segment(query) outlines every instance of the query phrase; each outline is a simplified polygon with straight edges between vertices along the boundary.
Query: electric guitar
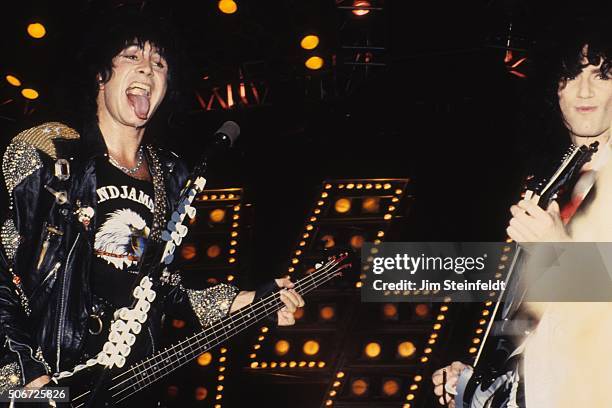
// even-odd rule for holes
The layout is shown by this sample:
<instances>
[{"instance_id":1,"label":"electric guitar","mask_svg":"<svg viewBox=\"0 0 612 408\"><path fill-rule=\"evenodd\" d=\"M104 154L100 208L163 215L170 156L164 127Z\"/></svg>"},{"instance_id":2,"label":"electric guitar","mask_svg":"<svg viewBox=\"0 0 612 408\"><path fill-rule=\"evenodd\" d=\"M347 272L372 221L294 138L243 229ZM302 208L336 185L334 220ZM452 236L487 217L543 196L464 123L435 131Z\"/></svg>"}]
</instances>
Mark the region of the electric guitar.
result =
<instances>
[{"instance_id":1,"label":"electric guitar","mask_svg":"<svg viewBox=\"0 0 612 408\"><path fill-rule=\"evenodd\" d=\"M70 402L66 406L73 408L96 407L129 404L130 398L152 384L193 360L206 351L211 349L284 307L279 295L280 290L237 311L195 334L129 367L110 369L105 386L106 391L100 394L91 402L92 388L105 366L97 364L79 369L75 374L57 381L57 386L67 386L70 390ZM303 296L325 283L341 275L343 270L352 266L346 262L348 254L344 253L329 258L326 263L318 265L314 272L295 282L295 291Z\"/></svg>"},{"instance_id":2,"label":"electric guitar","mask_svg":"<svg viewBox=\"0 0 612 408\"><path fill-rule=\"evenodd\" d=\"M501 390L505 382L499 380L500 376L505 375L511 376L520 353L518 346L524 340L524 336L519 336L515 333L505 333L512 329L505 330L507 326L511 325L513 315L517 312L526 291L519 284L520 273L517 271L523 263L526 253L517 245L507 274L505 278L505 288L496 303L482 340L479 345L474 364L474 373L467 388L471 388L475 392L465 401L463 395L459 395L456 400L457 406L476 407L496 407L498 401L505 401L508 396L509 389ZM571 146L567 153L563 156L561 164L550 177L529 188L525 193L525 200L535 200L539 207L546 210L551 202L556 199L558 194L563 187L570 184L577 176L581 168L589 161L598 148L598 141L588 146ZM498 341L489 341L493 332ZM498 396L498 391L503 395Z\"/></svg>"}]
</instances>

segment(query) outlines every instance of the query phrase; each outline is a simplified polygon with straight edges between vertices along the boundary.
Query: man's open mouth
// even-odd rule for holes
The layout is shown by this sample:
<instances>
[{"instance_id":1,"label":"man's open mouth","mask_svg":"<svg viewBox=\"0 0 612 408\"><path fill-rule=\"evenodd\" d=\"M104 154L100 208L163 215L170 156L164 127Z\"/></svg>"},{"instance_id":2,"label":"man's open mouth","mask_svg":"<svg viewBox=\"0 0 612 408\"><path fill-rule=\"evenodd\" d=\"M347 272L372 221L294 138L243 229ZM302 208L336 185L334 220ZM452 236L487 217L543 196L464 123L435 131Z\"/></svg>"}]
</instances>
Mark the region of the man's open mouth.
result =
<instances>
[{"instance_id":1,"label":"man's open mouth","mask_svg":"<svg viewBox=\"0 0 612 408\"><path fill-rule=\"evenodd\" d=\"M147 119L150 106L150 86L140 83L133 83L126 90L126 94L129 102L131 106L132 106L137 117L141 119Z\"/></svg>"}]
</instances>

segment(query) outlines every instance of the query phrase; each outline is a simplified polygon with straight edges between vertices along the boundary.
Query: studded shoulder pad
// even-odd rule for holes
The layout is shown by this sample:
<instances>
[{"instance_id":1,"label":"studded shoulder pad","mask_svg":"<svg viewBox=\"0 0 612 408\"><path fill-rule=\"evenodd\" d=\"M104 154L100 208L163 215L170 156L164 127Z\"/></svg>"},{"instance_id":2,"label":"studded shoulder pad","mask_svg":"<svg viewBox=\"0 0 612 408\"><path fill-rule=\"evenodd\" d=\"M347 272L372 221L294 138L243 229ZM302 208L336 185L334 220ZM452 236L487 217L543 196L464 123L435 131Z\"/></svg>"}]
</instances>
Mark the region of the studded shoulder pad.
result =
<instances>
[{"instance_id":1,"label":"studded shoulder pad","mask_svg":"<svg viewBox=\"0 0 612 408\"><path fill-rule=\"evenodd\" d=\"M79 139L79 134L73 129L59 122L48 122L38 126L27 129L18 134L11 142L7 148L4 155L2 165L2 170L9 195L12 194L13 189L26 178L37 170L42 167L40 151L54 159L57 159L57 154L55 146L53 142L54 139Z\"/></svg>"}]
</instances>

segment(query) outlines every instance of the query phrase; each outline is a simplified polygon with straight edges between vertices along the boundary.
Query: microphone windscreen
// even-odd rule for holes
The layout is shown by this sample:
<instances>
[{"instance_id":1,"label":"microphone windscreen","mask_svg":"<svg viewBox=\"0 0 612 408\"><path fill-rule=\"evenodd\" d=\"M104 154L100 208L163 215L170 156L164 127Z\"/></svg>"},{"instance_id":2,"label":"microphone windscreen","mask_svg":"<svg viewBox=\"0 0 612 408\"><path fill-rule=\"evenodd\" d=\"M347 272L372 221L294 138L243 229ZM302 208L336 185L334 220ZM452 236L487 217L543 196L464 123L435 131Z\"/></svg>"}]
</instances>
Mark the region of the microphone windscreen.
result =
<instances>
[{"instance_id":1,"label":"microphone windscreen","mask_svg":"<svg viewBox=\"0 0 612 408\"><path fill-rule=\"evenodd\" d=\"M236 122L232 121L226 121L219 129L216 133L218 134L222 134L226 135L229 139L230 143L230 148L235 142L240 134L240 127Z\"/></svg>"}]
</instances>

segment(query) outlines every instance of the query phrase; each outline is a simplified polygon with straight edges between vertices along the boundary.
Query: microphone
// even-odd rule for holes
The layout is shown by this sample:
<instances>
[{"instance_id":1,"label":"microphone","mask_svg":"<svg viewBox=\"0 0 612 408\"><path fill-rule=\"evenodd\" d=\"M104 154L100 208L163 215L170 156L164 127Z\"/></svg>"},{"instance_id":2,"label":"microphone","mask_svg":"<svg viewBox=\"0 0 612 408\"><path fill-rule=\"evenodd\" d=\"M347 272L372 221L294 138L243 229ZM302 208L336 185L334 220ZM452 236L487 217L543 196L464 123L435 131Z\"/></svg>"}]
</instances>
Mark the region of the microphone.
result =
<instances>
[{"instance_id":1,"label":"microphone","mask_svg":"<svg viewBox=\"0 0 612 408\"><path fill-rule=\"evenodd\" d=\"M209 139L204 150L196 164L192 174L201 174L205 171L207 160L230 149L239 136L240 134L240 127L236 122L230 121L226 121Z\"/></svg>"},{"instance_id":2,"label":"microphone","mask_svg":"<svg viewBox=\"0 0 612 408\"><path fill-rule=\"evenodd\" d=\"M213 135L208 147L208 156L231 148L239 136L240 134L240 127L236 122L232 121L226 121Z\"/></svg>"}]
</instances>

